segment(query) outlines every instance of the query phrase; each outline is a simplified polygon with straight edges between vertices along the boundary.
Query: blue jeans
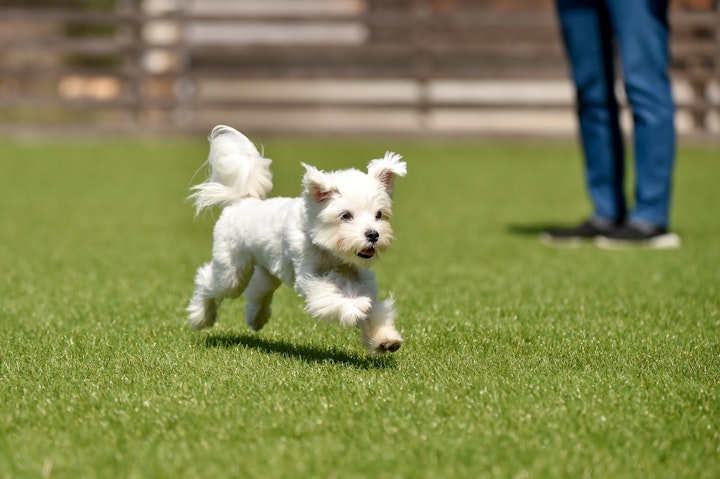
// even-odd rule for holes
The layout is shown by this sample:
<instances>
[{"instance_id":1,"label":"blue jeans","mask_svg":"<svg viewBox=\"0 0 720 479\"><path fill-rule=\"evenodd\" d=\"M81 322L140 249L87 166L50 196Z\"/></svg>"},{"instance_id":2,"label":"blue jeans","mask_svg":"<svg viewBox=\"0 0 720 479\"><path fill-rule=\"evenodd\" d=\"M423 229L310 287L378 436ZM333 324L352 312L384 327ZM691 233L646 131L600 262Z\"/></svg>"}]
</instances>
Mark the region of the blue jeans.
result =
<instances>
[{"instance_id":1,"label":"blue jeans","mask_svg":"<svg viewBox=\"0 0 720 479\"><path fill-rule=\"evenodd\" d=\"M603 220L641 222L663 227L668 225L675 152L674 104L668 75L669 53L668 0L556 0L564 44L571 64L572 76L577 92L578 117L585 161L587 186L594 209L594 216ZM619 122L619 108L615 93L615 59L619 55L625 90L632 112L634 128L635 202L630 212L624 195L625 165L623 138Z\"/></svg>"}]
</instances>

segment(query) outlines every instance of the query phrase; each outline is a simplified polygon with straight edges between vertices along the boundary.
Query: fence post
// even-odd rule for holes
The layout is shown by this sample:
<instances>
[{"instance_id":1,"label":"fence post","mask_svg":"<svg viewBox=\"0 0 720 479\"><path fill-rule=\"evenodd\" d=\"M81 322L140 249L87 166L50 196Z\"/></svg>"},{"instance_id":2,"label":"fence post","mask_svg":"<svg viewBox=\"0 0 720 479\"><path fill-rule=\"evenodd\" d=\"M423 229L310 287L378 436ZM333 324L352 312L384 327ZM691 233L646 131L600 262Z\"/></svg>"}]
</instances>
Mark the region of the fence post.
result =
<instances>
[{"instance_id":1,"label":"fence post","mask_svg":"<svg viewBox=\"0 0 720 479\"><path fill-rule=\"evenodd\" d=\"M412 68L418 90L417 106L418 122L421 130L426 131L430 129L430 113L431 107L429 83L433 68L433 56L430 48L431 36L428 31L432 26L432 8L428 1L418 1L414 3L413 16L413 33L412 37L413 45L412 53L413 57Z\"/></svg>"},{"instance_id":2,"label":"fence post","mask_svg":"<svg viewBox=\"0 0 720 479\"><path fill-rule=\"evenodd\" d=\"M117 8L119 14L129 16L128 26L120 30L121 40L128 45L123 53L123 70L126 75L126 97L128 101L127 107L129 126L133 129L139 129L142 125L142 91L143 69L142 62L143 42L142 31L144 18L139 0L119 0Z\"/></svg>"},{"instance_id":3,"label":"fence post","mask_svg":"<svg viewBox=\"0 0 720 479\"><path fill-rule=\"evenodd\" d=\"M188 12L188 2L185 0L179 0L176 12L177 16L176 21L178 31L173 49L175 53L173 92L174 109L172 114L174 124L184 126L192 123L195 113L194 108L192 104L196 96L197 88L190 74L190 55L187 45L186 33L187 31L187 24L192 14Z\"/></svg>"}]
</instances>

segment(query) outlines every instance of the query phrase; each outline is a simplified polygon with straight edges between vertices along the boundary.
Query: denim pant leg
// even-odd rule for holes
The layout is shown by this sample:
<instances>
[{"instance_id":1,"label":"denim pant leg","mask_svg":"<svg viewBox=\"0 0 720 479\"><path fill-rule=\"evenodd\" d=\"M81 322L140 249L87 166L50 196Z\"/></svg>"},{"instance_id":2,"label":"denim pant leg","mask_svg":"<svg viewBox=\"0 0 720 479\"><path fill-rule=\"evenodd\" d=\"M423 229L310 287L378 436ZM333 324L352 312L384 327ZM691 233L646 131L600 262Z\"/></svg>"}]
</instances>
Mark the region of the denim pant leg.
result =
<instances>
[{"instance_id":1,"label":"denim pant leg","mask_svg":"<svg viewBox=\"0 0 720 479\"><path fill-rule=\"evenodd\" d=\"M624 146L619 124L618 105L614 90L615 77L612 32L603 0L556 0L563 41L566 49L576 90L579 124L585 162L587 187L594 210L594 216L607 220L622 221L626 214L626 203L624 193Z\"/></svg>"},{"instance_id":2,"label":"denim pant leg","mask_svg":"<svg viewBox=\"0 0 720 479\"><path fill-rule=\"evenodd\" d=\"M668 73L669 57L668 0L629 1L625 0L606 0L611 21L617 38L626 92L632 111L634 128L635 204L629 220L648 223L662 227L668 226L676 143L674 121L674 105Z\"/></svg>"}]
</instances>

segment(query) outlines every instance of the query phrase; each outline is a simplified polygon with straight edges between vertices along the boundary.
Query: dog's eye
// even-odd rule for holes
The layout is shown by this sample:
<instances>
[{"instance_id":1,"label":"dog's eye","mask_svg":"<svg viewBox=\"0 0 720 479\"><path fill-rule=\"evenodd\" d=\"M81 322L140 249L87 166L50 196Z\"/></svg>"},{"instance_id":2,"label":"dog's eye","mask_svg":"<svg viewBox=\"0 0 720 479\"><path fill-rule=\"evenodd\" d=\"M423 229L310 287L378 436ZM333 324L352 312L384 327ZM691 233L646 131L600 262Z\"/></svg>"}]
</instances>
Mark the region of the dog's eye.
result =
<instances>
[{"instance_id":1,"label":"dog's eye","mask_svg":"<svg viewBox=\"0 0 720 479\"><path fill-rule=\"evenodd\" d=\"M376 221L377 220L381 220L383 218L383 214L382 211L378 211L375 216Z\"/></svg>"},{"instance_id":2,"label":"dog's eye","mask_svg":"<svg viewBox=\"0 0 720 479\"><path fill-rule=\"evenodd\" d=\"M340 219L344 221L351 221L353 218L353 214L347 210L340 215Z\"/></svg>"}]
</instances>

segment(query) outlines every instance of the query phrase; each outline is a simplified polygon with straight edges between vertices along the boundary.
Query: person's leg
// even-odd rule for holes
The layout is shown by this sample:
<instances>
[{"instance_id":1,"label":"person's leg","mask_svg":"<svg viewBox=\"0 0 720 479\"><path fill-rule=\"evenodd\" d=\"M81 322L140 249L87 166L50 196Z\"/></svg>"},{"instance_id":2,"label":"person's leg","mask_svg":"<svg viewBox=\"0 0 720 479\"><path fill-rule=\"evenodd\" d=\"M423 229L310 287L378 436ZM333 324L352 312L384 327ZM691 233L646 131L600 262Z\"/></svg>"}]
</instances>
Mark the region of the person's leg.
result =
<instances>
[{"instance_id":1,"label":"person's leg","mask_svg":"<svg viewBox=\"0 0 720 479\"><path fill-rule=\"evenodd\" d=\"M603 0L556 0L557 9L564 43L571 66L573 80L577 91L578 113L586 171L586 178L589 195L593 204L595 218L609 222L621 222L627 213L623 186L624 182L624 150L618 115L618 105L614 92L614 62L612 32Z\"/></svg>"},{"instance_id":2,"label":"person's leg","mask_svg":"<svg viewBox=\"0 0 720 479\"><path fill-rule=\"evenodd\" d=\"M608 10L618 43L627 96L632 110L634 126L635 166L636 178L635 205L630 215L630 222L647 224L662 228L668 227L675 148L674 105L668 73L669 55L668 0L656 0L631 1L623 0L607 0Z\"/></svg>"}]
</instances>

